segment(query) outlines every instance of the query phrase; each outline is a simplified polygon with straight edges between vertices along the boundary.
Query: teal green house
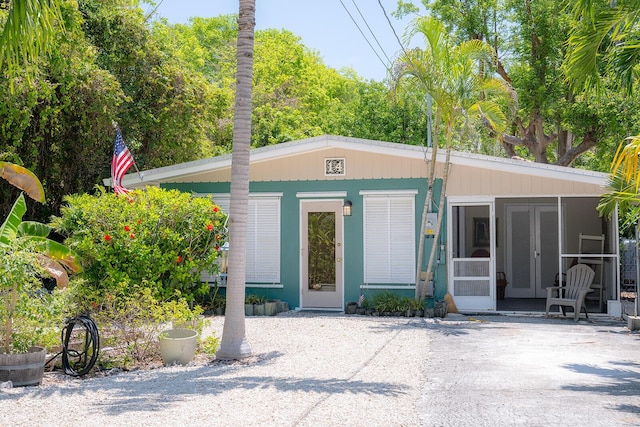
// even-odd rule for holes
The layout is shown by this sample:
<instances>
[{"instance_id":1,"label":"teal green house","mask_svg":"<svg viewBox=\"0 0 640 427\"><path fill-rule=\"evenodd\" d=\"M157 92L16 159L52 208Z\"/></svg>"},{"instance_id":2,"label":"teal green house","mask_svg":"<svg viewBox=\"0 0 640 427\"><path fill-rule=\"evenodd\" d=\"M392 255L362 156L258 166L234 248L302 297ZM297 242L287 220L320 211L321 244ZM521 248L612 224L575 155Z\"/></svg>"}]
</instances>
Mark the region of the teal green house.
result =
<instances>
[{"instance_id":1,"label":"teal green house","mask_svg":"<svg viewBox=\"0 0 640 427\"><path fill-rule=\"evenodd\" d=\"M427 208L427 233L420 232L430 169L430 150L410 145L326 135L251 150L246 280L247 293L285 300L292 309L343 310L348 303L384 290L414 296L416 288L416 272L425 269L430 253L434 251L434 274L428 284L428 305L450 294L460 312L500 312L516 310L545 310L536 305L546 297L546 289L577 260L595 265L596 277L590 303L593 311L620 316L620 281L617 218L602 219L595 208L604 190L607 174L525 161L458 152L452 152L445 202L439 206L445 152L438 154L434 195ZM210 198L227 212L230 204L231 154L126 175L122 185L132 189L150 185L172 188ZM420 239L424 239L424 257L417 260ZM440 218L441 230L436 242L433 234ZM220 281L220 277L206 277L202 280Z\"/></svg>"}]
</instances>

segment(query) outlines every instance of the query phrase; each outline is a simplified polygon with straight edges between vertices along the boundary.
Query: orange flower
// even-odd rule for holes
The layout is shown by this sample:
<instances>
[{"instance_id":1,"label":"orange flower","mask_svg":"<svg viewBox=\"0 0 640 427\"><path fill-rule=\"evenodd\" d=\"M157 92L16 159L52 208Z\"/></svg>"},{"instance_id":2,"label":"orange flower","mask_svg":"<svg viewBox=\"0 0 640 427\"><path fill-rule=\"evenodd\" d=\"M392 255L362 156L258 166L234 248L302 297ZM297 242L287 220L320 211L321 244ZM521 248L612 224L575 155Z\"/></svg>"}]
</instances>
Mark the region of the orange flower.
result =
<instances>
[{"instance_id":1,"label":"orange flower","mask_svg":"<svg viewBox=\"0 0 640 427\"><path fill-rule=\"evenodd\" d=\"M183 259L179 254L176 260L176 264L177 262L178 264L182 262L183 260Z\"/></svg>"},{"instance_id":2,"label":"orange flower","mask_svg":"<svg viewBox=\"0 0 640 427\"><path fill-rule=\"evenodd\" d=\"M127 225L124 226L124 231L127 232L131 231L130 230L130 227Z\"/></svg>"},{"instance_id":3,"label":"orange flower","mask_svg":"<svg viewBox=\"0 0 640 427\"><path fill-rule=\"evenodd\" d=\"M212 231L214 227L213 226L212 224L207 224L206 228L207 228L208 231Z\"/></svg>"},{"instance_id":4,"label":"orange flower","mask_svg":"<svg viewBox=\"0 0 640 427\"><path fill-rule=\"evenodd\" d=\"M110 241L112 239L110 235L109 234L105 234L104 236L104 240L106 241Z\"/></svg>"},{"instance_id":5,"label":"orange flower","mask_svg":"<svg viewBox=\"0 0 640 427\"><path fill-rule=\"evenodd\" d=\"M216 252L217 251L221 250L220 249L220 248L217 244L215 247Z\"/></svg>"},{"instance_id":6,"label":"orange flower","mask_svg":"<svg viewBox=\"0 0 640 427\"><path fill-rule=\"evenodd\" d=\"M213 208L213 212L216 213L220 210L219 209L218 206L214 206Z\"/></svg>"},{"instance_id":7,"label":"orange flower","mask_svg":"<svg viewBox=\"0 0 640 427\"><path fill-rule=\"evenodd\" d=\"M131 239L135 239L136 235L135 237L135 233L131 233L130 236Z\"/></svg>"}]
</instances>

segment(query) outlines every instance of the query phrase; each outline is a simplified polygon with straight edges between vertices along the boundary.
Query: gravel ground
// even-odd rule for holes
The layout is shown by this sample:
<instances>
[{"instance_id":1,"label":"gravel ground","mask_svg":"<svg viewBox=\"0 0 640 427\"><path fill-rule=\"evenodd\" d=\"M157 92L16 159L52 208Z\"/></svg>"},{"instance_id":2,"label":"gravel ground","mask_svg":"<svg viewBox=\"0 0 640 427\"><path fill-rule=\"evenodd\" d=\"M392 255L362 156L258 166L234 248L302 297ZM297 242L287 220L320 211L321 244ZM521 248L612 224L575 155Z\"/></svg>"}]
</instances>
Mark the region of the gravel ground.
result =
<instances>
[{"instance_id":1,"label":"gravel ground","mask_svg":"<svg viewBox=\"0 0 640 427\"><path fill-rule=\"evenodd\" d=\"M111 376L77 379L47 372L41 386L0 389L0 425L25 426L83 426L188 425L243 426L250 424L266 426L310 426L355 425L413 426L421 424L417 406L425 383L425 370L430 352L429 326L438 320L418 318L388 318L348 316L338 314L289 312L273 317L250 317L246 319L247 336L254 356L241 362L196 363L186 367L167 367L123 373ZM221 336L224 317L212 317L209 330Z\"/></svg>"}]
</instances>

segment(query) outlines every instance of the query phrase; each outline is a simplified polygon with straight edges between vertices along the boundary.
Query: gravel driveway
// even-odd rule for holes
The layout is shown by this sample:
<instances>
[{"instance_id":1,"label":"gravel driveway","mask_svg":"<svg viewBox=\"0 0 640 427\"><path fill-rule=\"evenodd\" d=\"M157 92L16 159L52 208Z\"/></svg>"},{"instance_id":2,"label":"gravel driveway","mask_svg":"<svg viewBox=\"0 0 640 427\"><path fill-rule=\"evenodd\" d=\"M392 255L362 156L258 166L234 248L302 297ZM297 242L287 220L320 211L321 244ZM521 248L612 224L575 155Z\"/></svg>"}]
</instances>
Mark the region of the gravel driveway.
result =
<instances>
[{"instance_id":1,"label":"gravel driveway","mask_svg":"<svg viewBox=\"0 0 640 427\"><path fill-rule=\"evenodd\" d=\"M144 370L81 380L47 373L42 386L0 389L0 425L25 426L155 426L205 425L210 426L344 426L555 426L560 425L605 426L640 426L640 334L627 331L624 321L602 318L586 320L534 317L448 315L445 319L361 317L322 313L289 312L273 317L250 317L246 319L248 340L255 356L242 362L205 364ZM223 317L214 317L210 328L221 335Z\"/></svg>"},{"instance_id":2,"label":"gravel driveway","mask_svg":"<svg viewBox=\"0 0 640 427\"><path fill-rule=\"evenodd\" d=\"M46 378L41 386L0 390L0 424L39 426L94 426L173 425L244 426L248 425L279 426L357 425L406 426L420 424L416 407L424 382L424 369L428 355L429 335L425 325L428 319L366 317L316 313L289 312L273 317L250 317L246 319L247 336L255 357L243 362L163 368L81 380L67 377L61 382ZM213 317L211 327L220 337L223 317Z\"/></svg>"}]
</instances>

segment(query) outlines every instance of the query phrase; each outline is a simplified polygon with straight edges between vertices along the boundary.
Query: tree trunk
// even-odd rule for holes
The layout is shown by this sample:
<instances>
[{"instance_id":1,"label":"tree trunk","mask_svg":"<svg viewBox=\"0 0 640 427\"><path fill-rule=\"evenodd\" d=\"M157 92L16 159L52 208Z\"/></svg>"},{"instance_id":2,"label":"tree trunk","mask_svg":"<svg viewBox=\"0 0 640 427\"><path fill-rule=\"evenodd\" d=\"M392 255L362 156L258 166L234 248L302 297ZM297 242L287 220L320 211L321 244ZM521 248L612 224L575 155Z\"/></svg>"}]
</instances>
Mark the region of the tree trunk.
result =
<instances>
[{"instance_id":1,"label":"tree trunk","mask_svg":"<svg viewBox=\"0 0 640 427\"><path fill-rule=\"evenodd\" d=\"M233 135L229 230L230 244L225 320L220 348L216 356L220 359L240 359L250 356L252 352L246 338L244 306L245 293L246 239L248 208L252 94L252 85L255 15L255 0L240 0L239 8L238 29L236 91Z\"/></svg>"},{"instance_id":2,"label":"tree trunk","mask_svg":"<svg viewBox=\"0 0 640 427\"><path fill-rule=\"evenodd\" d=\"M450 166L451 142L451 126L447 125L447 141L446 156L443 175L442 180L443 178L438 208L438 219L435 228L435 232L432 241L432 246L426 270L427 274L425 281L425 286L423 286L419 301L422 302L426 299L426 293L427 283L430 279L431 273L434 264L435 254L438 250L438 243L445 210L443 206L445 202L447 184ZM424 239L424 232L421 238Z\"/></svg>"},{"instance_id":3,"label":"tree trunk","mask_svg":"<svg viewBox=\"0 0 640 427\"><path fill-rule=\"evenodd\" d=\"M416 279L415 300L424 300L423 293L424 293L420 287L420 278L422 270L422 262L424 250L424 244L426 229L426 221L431 203L433 191L433 186L435 182L435 173L437 162L437 151L439 138L438 137L440 127L439 126L440 115L438 110L436 110L435 128L433 132L433 141L431 149L431 155L429 176L427 179L427 193L425 197L425 201L423 208L421 224L419 236L419 243L416 266ZM429 279L429 275L427 270L427 276L423 288L426 288L426 285Z\"/></svg>"}]
</instances>

